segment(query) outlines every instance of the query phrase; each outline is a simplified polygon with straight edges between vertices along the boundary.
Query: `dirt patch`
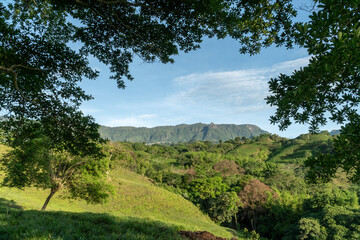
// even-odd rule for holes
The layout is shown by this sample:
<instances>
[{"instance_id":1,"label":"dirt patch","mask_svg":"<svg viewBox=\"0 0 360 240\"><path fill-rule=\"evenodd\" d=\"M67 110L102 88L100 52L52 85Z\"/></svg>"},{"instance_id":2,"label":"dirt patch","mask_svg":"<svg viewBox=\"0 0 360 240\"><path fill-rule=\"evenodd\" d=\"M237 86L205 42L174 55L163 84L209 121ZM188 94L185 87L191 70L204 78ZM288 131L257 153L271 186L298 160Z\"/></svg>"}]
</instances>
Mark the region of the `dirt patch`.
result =
<instances>
[{"instance_id":1,"label":"dirt patch","mask_svg":"<svg viewBox=\"0 0 360 240\"><path fill-rule=\"evenodd\" d=\"M191 240L227 240L226 238L218 237L206 231L194 231L196 232L188 231L179 231L179 233L183 238ZM238 240L237 238L233 238L230 240Z\"/></svg>"}]
</instances>

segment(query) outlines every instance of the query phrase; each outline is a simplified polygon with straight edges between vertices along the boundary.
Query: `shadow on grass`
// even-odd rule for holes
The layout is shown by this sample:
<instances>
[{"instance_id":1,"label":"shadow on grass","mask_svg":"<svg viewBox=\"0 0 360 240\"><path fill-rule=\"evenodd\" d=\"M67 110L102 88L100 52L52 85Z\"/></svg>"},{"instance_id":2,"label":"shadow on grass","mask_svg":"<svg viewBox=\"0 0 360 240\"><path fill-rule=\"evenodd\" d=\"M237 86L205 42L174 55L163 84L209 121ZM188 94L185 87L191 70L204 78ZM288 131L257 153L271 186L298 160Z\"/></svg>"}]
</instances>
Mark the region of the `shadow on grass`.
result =
<instances>
[{"instance_id":1,"label":"shadow on grass","mask_svg":"<svg viewBox=\"0 0 360 240\"><path fill-rule=\"evenodd\" d=\"M56 212L51 212L32 210L22 210L13 202L0 198L0 240L25 239L37 240L54 239L58 240L83 239L97 239L108 240L112 239L137 240L144 240L173 239L178 240L182 239L179 235L176 227L152 220L129 217L114 217L106 214L84 213Z\"/></svg>"},{"instance_id":2,"label":"shadow on grass","mask_svg":"<svg viewBox=\"0 0 360 240\"><path fill-rule=\"evenodd\" d=\"M15 201L11 200L10 201L6 199L2 198L0 198L0 207L10 208L19 209L23 209L23 207L19 205L17 205Z\"/></svg>"}]
</instances>

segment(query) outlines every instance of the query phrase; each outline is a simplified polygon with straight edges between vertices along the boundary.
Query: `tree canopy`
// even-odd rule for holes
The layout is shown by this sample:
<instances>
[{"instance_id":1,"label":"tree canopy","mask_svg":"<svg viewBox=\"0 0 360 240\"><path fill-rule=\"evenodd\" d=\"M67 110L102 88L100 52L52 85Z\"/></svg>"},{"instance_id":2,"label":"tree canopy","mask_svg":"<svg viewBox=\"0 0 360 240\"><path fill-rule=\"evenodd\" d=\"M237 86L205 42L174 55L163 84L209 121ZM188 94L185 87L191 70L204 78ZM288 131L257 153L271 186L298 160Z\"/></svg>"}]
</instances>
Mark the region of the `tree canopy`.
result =
<instances>
[{"instance_id":1,"label":"tree canopy","mask_svg":"<svg viewBox=\"0 0 360 240\"><path fill-rule=\"evenodd\" d=\"M34 120L43 124L44 134L55 144L61 145L65 150L73 152L93 152L97 150L93 143L100 139L94 119L79 112L80 103L91 99L77 84L84 79L96 79L98 72L89 66L89 57L94 57L108 66L119 88L125 87L124 79L133 80L128 66L136 56L147 62L159 61L165 63L173 62L172 57L182 51L186 52L198 49L204 36L221 38L231 37L239 41L241 45L240 52L253 54L258 53L262 47L266 47L272 44L292 46L291 34L292 24L291 18L296 14L290 0L273 1L263 0L256 1L224 0L195 1L129 0L14 0L0 5L0 111L5 114L7 120L0 125L6 130L24 127L24 119ZM12 137L18 133L12 131Z\"/></svg>"},{"instance_id":2,"label":"tree canopy","mask_svg":"<svg viewBox=\"0 0 360 240\"><path fill-rule=\"evenodd\" d=\"M96 169L105 167L96 165L96 160L100 165L102 157L98 127L92 116L85 116L79 109L81 102L93 99L79 87L79 82L86 79L95 80L99 73L90 67L89 58L94 57L100 62L108 66L119 88L125 88L124 79L133 79L128 67L136 56L147 62L173 63L172 57L182 51L187 52L199 48L203 37L234 38L240 42L241 52L253 54L258 53L262 47L267 47L273 44L291 46L292 18L295 14L290 0L271 1L265 0L254 1L226 0L191 1L135 0L15 0L0 3L0 112L6 115L0 126L4 136L3 140L13 148L10 154L2 160L7 176L3 184L13 187L37 186L52 189L48 201L60 187L66 187L70 192L72 197L81 197L91 202L98 202L106 195L97 188L98 184L89 186L75 180L87 175L94 179L102 175Z\"/></svg>"},{"instance_id":3,"label":"tree canopy","mask_svg":"<svg viewBox=\"0 0 360 240\"><path fill-rule=\"evenodd\" d=\"M275 115L270 118L271 122L279 125L280 129L285 130L292 122L310 124L310 131L315 132L319 131L319 127L325 125L328 118L338 124L343 125L340 136L335 141L335 153L322 155L317 158L309 159L308 164L311 168L309 175L311 179L327 181L336 175L337 169L344 169L349 175L350 179L356 182L360 182L360 150L358 145L360 136L359 134L360 120L359 110L360 94L359 68L360 64L360 2L356 0L345 1L321 0L317 2L317 10L312 12L309 23L296 23L294 35L296 43L307 49L311 57L308 65L290 75L282 75L269 81L271 95L267 99L269 105L278 107Z\"/></svg>"},{"instance_id":4,"label":"tree canopy","mask_svg":"<svg viewBox=\"0 0 360 240\"><path fill-rule=\"evenodd\" d=\"M233 38L239 42L241 53L257 54L263 48L271 45L291 47L296 44L307 49L311 57L309 65L289 75L281 75L269 82L271 95L267 99L269 105L278 107L275 115L271 117L271 122L279 125L283 131L293 122L310 124L310 130L315 131L326 123L327 115L332 121L345 125L335 148L337 155L322 156L316 161L308 161L316 176L323 172L327 172L325 179L333 176L337 169L341 168L348 172L354 181L360 179L359 151L353 134L358 127L359 81L359 2L355 0L315 0L309 22L293 24L292 19L296 14L291 0L259 0L255 1L233 0L209 0L205 1L187 0L175 1L153 0L15 0L0 4L0 111L5 114L7 121L1 122L1 127L8 134L7 141L19 146L23 135L31 133L31 125L25 120L33 120L32 124L42 124L43 133L56 147L75 154L94 154L100 150L95 143L101 140L93 117L83 115L79 109L81 102L92 99L77 84L84 79L96 79L98 72L90 67L88 58L93 57L108 66L119 88L125 88L124 79L133 80L128 67L136 56L147 62L173 63L172 57L181 51L188 52L199 48L204 37ZM333 162L330 166L322 161Z\"/></svg>"},{"instance_id":5,"label":"tree canopy","mask_svg":"<svg viewBox=\"0 0 360 240\"><path fill-rule=\"evenodd\" d=\"M50 193L41 210L45 210L51 198L60 190L62 195L73 199L83 199L90 203L103 203L112 191L112 186L107 182L106 173L109 169L109 162L107 158L101 157L83 157L72 154L66 151L55 149L47 137L37 136L39 137L29 139L20 146L13 149L2 159L2 165L4 168L6 175L2 184L5 186L14 187L22 189L31 186L44 189L50 189Z\"/></svg>"}]
</instances>

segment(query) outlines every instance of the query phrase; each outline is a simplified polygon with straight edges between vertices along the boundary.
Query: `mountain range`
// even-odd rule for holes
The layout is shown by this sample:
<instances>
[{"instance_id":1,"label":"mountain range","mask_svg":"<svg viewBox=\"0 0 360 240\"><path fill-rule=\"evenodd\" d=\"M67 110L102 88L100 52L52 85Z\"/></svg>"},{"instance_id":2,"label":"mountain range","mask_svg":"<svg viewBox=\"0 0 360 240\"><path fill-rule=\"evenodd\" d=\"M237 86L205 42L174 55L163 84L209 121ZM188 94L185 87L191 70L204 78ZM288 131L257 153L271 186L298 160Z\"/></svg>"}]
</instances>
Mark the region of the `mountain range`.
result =
<instances>
[{"instance_id":1,"label":"mountain range","mask_svg":"<svg viewBox=\"0 0 360 240\"><path fill-rule=\"evenodd\" d=\"M174 126L163 126L150 128L142 127L111 127L101 126L99 130L102 137L111 141L126 141L135 142L156 143L160 143L165 144L200 140L201 141L209 141L213 142L224 141L238 137L243 137L250 138L261 134L268 133L255 125L247 124L240 125L230 124L216 124L212 123L208 124L200 123L194 124L182 124Z\"/></svg>"}]
</instances>

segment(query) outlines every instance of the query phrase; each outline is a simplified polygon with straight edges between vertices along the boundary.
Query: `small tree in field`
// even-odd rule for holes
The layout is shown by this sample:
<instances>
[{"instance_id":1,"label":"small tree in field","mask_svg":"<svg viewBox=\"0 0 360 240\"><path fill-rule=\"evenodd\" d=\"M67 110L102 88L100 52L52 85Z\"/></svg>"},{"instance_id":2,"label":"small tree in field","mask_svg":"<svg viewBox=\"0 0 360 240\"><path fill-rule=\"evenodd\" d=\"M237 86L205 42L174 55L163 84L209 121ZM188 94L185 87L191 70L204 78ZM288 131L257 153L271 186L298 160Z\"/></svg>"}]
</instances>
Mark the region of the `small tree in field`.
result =
<instances>
[{"instance_id":1,"label":"small tree in field","mask_svg":"<svg viewBox=\"0 0 360 240\"><path fill-rule=\"evenodd\" d=\"M47 198L41 210L45 210L50 200L60 189L65 189L61 192L67 197L75 199L83 199L90 203L101 203L108 197L112 190L111 185L106 182L106 172L108 169L109 163L106 158L99 156L85 156L75 155L63 150L54 148L47 138L33 138L22 142L22 145L14 148L2 158L2 164L6 174L3 184L4 186L15 187L21 189L32 186L37 188L50 189L50 193Z\"/></svg>"}]
</instances>

